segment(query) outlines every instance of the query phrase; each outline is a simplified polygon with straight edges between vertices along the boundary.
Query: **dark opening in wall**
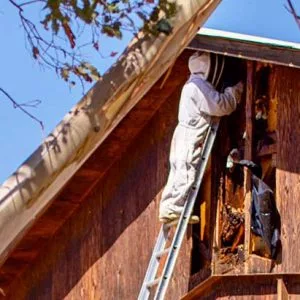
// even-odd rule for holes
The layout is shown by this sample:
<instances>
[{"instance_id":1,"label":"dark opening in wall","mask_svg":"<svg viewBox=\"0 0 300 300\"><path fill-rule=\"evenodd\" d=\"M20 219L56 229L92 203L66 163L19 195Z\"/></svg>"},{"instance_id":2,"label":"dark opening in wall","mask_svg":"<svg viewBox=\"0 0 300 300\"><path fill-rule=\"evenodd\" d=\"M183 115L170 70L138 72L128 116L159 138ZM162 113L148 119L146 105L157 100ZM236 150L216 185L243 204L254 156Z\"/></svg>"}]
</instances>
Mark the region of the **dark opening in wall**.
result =
<instances>
[{"instance_id":1,"label":"dark opening in wall","mask_svg":"<svg viewBox=\"0 0 300 300\"><path fill-rule=\"evenodd\" d=\"M243 249L244 239L244 175L243 168L239 166L229 166L229 158L231 153L236 153L240 158L243 157L244 148L245 116L245 92L242 101L238 106L236 111L222 121L223 125L220 134L220 152L222 158L220 169L222 180L219 187L218 204L219 209L217 218L218 226L218 240L217 247L219 266L220 269L227 268L228 265L232 266L241 262L240 253ZM225 71L221 89L235 84L242 80L246 85L246 63L242 60L234 58L228 58L227 67ZM221 159L216 155L214 159Z\"/></svg>"},{"instance_id":2,"label":"dark opening in wall","mask_svg":"<svg viewBox=\"0 0 300 300\"><path fill-rule=\"evenodd\" d=\"M253 159L256 164L260 165L262 169L262 179L272 190L276 200L276 133L277 105L270 97L270 83L272 71L271 67L267 65L258 64L255 76L255 89L254 98L255 104L254 133L253 150L254 148ZM251 250L250 248L251 253L264 257L270 258L271 256L270 250L267 246L262 237L251 231ZM251 228L254 226L252 223Z\"/></svg>"},{"instance_id":3,"label":"dark opening in wall","mask_svg":"<svg viewBox=\"0 0 300 300\"><path fill-rule=\"evenodd\" d=\"M229 174L226 168L226 163L227 157L232 148L240 148L243 152L243 136L245 128L245 115L244 110L245 102L243 98L242 102L238 107L236 111L230 116L222 118L219 133L219 137L214 147L212 158L212 168L217 168L217 176L209 170L210 182L203 185L193 212L201 216L199 225L194 225L192 229L193 235L192 266L191 274L198 273L200 277L208 274L211 270L211 263L214 250L213 231L216 222L220 222L220 228L225 225L222 216L216 216L217 208L218 203L213 203L215 190L222 189L222 194L219 198L222 207L219 213L225 213L225 209L229 215L230 221L227 225L230 225L227 231L228 235L223 237L220 229L218 247L223 248L230 248L236 244L235 248L243 243L241 227L243 223L243 215L242 211L243 205L243 174L242 170L237 170ZM246 65L244 60L212 54L212 67L209 76L209 80L216 82L213 78L218 78L220 70L224 70L216 88L222 93L226 87L235 85L241 80L245 83L246 73ZM203 199L207 202L204 206L205 212L202 211ZM218 181L217 187L214 183ZM215 72L215 65L218 70ZM238 251L234 249L235 254ZM230 196L234 193L234 197ZM219 180L223 181L220 184Z\"/></svg>"},{"instance_id":4,"label":"dark opening in wall","mask_svg":"<svg viewBox=\"0 0 300 300\"><path fill-rule=\"evenodd\" d=\"M200 224L192 227L193 239L192 262L191 274L193 274L191 282L205 279L210 273L217 274L222 274L236 269L243 268L248 253L270 258L270 254L261 239L251 231L251 222L245 222L245 218L249 215L245 210L245 203L246 195L251 198L248 192L248 176L244 167L236 164L232 168L228 162L230 154L235 150L240 159L244 159L246 153L254 163L260 166L262 170L262 179L276 193L276 141L277 119L277 99L271 99L270 93L273 73L272 66L260 63L256 63L236 58L226 57L222 76L217 87L218 91L223 91L227 86L231 86L242 80L245 84L245 90L248 89L247 110L247 119L246 115L246 93L244 93L242 101L238 106L236 111L229 116L222 118L216 142L213 149L211 164L209 171L210 184L203 183L194 211L200 216ZM218 61L218 69L222 68L222 58L212 54L213 65ZM253 119L249 114L248 108L252 105ZM216 75L212 71L209 76L211 81ZM251 139L248 139L248 132L251 132ZM247 67L249 72L247 82ZM249 81L251 86L246 86Z\"/></svg>"}]
</instances>

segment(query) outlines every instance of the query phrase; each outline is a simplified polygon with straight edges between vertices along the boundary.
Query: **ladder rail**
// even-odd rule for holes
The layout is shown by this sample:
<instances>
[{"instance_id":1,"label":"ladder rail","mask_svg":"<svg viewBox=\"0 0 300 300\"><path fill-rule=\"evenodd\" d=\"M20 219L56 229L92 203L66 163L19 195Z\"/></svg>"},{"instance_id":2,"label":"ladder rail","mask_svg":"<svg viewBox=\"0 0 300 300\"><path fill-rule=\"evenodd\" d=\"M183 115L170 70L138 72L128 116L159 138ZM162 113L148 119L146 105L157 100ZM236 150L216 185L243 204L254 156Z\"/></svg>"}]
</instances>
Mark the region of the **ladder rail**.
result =
<instances>
[{"instance_id":1,"label":"ladder rail","mask_svg":"<svg viewBox=\"0 0 300 300\"><path fill-rule=\"evenodd\" d=\"M200 160L196 172L195 180L190 190L178 223L176 229L169 251L165 251L165 246L169 235L170 227L165 224L162 225L154 248L138 298L138 300L145 300L149 299L150 293L150 289L157 284L156 292L154 298L156 300L160 300L164 299L170 279L172 275L179 252L189 221L204 174L213 145L215 140L220 119L218 119L210 124L201 153ZM158 279L156 277L159 266L159 261L161 257L160 253L167 253L167 258L161 275Z\"/></svg>"},{"instance_id":2,"label":"ladder rail","mask_svg":"<svg viewBox=\"0 0 300 300\"><path fill-rule=\"evenodd\" d=\"M162 252L165 246L169 232L169 228L166 226L161 226L161 228L154 248L150 260L146 273L138 298L138 300L143 300L148 299L148 298L150 294L149 288L147 284L154 281L156 276L159 265L159 259L156 254Z\"/></svg>"},{"instance_id":3,"label":"ladder rail","mask_svg":"<svg viewBox=\"0 0 300 300\"><path fill-rule=\"evenodd\" d=\"M191 216L198 192L199 191L208 161L215 139L217 131L219 124L219 119L216 123L212 123L207 133L206 140L205 140L199 164L199 168L197 170L195 181L190 191L184 206L184 208L175 232L174 238L171 245L171 249L168 255L161 277L162 278L158 285L154 299L159 300L164 299L165 294L174 269L175 265L187 228L190 216Z\"/></svg>"}]
</instances>

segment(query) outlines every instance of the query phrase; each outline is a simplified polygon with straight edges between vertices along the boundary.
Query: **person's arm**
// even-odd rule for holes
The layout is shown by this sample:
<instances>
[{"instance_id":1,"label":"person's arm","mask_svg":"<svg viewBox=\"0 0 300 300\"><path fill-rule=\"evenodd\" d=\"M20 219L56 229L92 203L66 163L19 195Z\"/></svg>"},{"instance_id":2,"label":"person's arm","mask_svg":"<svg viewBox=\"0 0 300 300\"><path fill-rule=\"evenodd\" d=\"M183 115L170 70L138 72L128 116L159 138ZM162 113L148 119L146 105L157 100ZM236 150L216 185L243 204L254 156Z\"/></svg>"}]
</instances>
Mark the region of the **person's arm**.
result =
<instances>
[{"instance_id":1,"label":"person's arm","mask_svg":"<svg viewBox=\"0 0 300 300\"><path fill-rule=\"evenodd\" d=\"M227 87L224 92L225 93L220 93L211 86L206 90L202 97L203 101L201 101L200 108L201 112L208 114L208 115L220 117L225 115L229 115L231 113L235 110L238 103L240 102L243 89L243 83L239 81L239 83L232 87Z\"/></svg>"}]
</instances>

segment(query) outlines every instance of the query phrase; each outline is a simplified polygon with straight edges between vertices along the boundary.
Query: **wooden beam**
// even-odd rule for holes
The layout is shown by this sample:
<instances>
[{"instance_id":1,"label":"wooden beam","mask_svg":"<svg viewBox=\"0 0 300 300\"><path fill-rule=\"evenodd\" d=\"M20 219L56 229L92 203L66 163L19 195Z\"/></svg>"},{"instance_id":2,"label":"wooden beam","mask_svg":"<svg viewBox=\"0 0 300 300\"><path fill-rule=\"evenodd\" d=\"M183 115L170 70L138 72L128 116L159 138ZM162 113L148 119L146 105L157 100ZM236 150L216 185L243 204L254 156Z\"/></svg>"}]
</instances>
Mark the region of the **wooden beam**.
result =
<instances>
[{"instance_id":1,"label":"wooden beam","mask_svg":"<svg viewBox=\"0 0 300 300\"><path fill-rule=\"evenodd\" d=\"M240 58L253 60L267 62L277 64L290 66L300 68L300 51L298 50L263 44L256 44L252 42L242 41L219 37L213 37L201 35L197 35L192 41L189 45L188 48L192 49L213 52L219 54L227 55Z\"/></svg>"},{"instance_id":2,"label":"wooden beam","mask_svg":"<svg viewBox=\"0 0 300 300\"><path fill-rule=\"evenodd\" d=\"M271 294L277 293L278 299L285 300L288 295L288 292L286 287L285 282L292 282L293 284L300 282L300 273L266 273L248 274L245 273L237 275L214 275L205 280L200 284L186 294L181 300L194 300L201 299L206 296L210 295L214 292L222 290L223 292L226 287L232 288L231 295L233 295L236 290L236 287L238 287L238 296L250 296L249 290L239 286L248 282L252 288L255 284L258 285L259 292L261 293L262 286L266 286L275 284L275 288L274 292L270 292L269 286L267 292ZM255 289L252 290L253 296L257 294L257 290L254 294ZM229 287L233 282L235 287ZM209 297L214 299L215 294L213 297Z\"/></svg>"},{"instance_id":3,"label":"wooden beam","mask_svg":"<svg viewBox=\"0 0 300 300\"><path fill-rule=\"evenodd\" d=\"M254 63L249 61L247 64L247 74L246 97L246 133L245 148L244 159L252 160L253 154L253 129L254 107L254 94L253 90L254 86L254 75L255 67ZM245 194L246 192L244 205L245 219L245 243L244 241L245 260L247 260L249 256L250 252L251 218L250 210L251 206L251 175L248 169L245 172Z\"/></svg>"},{"instance_id":4,"label":"wooden beam","mask_svg":"<svg viewBox=\"0 0 300 300\"><path fill-rule=\"evenodd\" d=\"M222 279L222 277L220 276L210 276L209 278L205 280L200 284L189 292L188 294L181 298L181 300L186 300L199 299L199 295L210 289L212 289L213 285Z\"/></svg>"},{"instance_id":5,"label":"wooden beam","mask_svg":"<svg viewBox=\"0 0 300 300\"><path fill-rule=\"evenodd\" d=\"M289 297L287 289L283 278L281 277L277 279L277 299L280 300L288 300Z\"/></svg>"}]
</instances>

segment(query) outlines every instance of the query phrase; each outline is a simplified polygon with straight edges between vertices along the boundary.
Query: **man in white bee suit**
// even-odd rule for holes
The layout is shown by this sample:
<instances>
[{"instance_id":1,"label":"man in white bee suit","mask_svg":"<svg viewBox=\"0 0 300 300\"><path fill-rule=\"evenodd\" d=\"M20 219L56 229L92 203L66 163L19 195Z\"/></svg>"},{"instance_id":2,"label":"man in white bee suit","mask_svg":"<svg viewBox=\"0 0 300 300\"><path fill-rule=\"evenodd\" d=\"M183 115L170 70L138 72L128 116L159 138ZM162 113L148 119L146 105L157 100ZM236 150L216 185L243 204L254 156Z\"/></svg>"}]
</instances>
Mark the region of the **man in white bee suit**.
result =
<instances>
[{"instance_id":1,"label":"man in white bee suit","mask_svg":"<svg viewBox=\"0 0 300 300\"><path fill-rule=\"evenodd\" d=\"M160 221L164 223L174 222L178 221L184 205L188 193L195 179L197 165L199 162L201 151L201 145L203 142L212 116L220 117L231 113L236 109L237 105L240 101L243 88L242 81L232 87L227 87L223 93L219 93L207 80L210 69L211 60L208 53L196 53L189 58L188 64L191 75L182 90L179 107L178 124L173 135L170 154L170 171L167 183L163 191L160 204L159 215ZM189 221L191 223L197 223L200 219L196 216L192 216Z\"/></svg>"}]
</instances>

